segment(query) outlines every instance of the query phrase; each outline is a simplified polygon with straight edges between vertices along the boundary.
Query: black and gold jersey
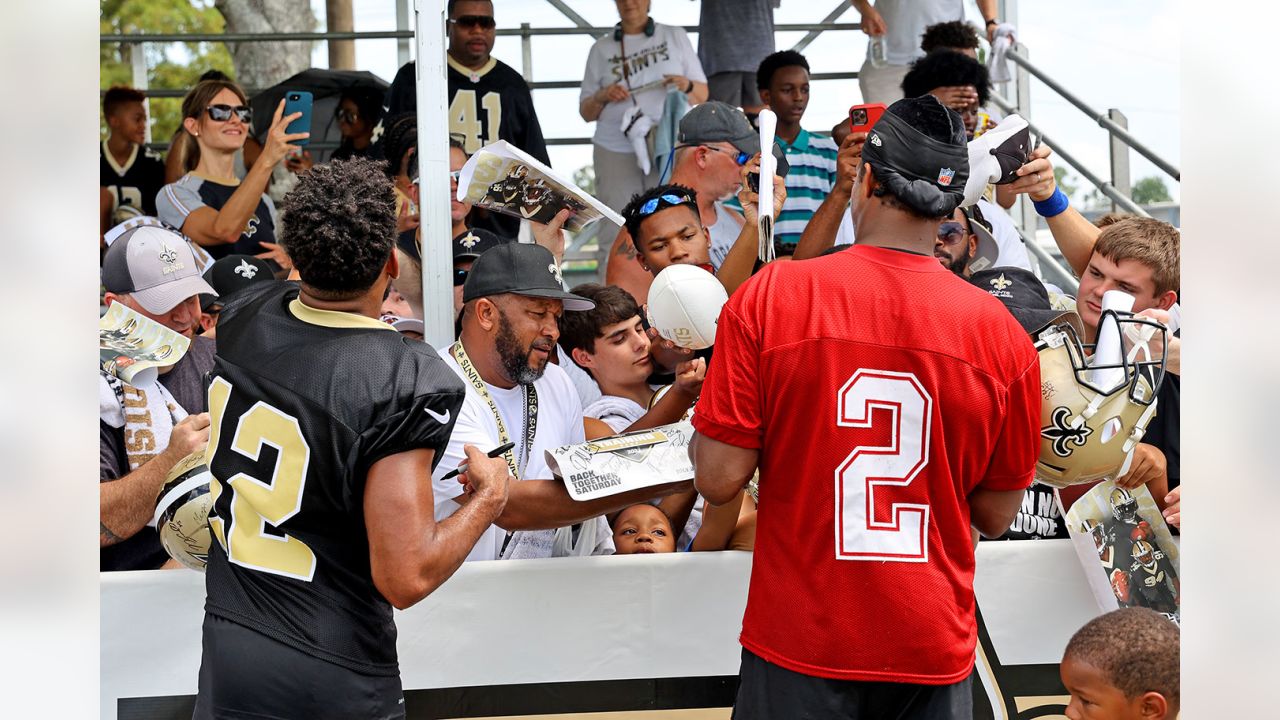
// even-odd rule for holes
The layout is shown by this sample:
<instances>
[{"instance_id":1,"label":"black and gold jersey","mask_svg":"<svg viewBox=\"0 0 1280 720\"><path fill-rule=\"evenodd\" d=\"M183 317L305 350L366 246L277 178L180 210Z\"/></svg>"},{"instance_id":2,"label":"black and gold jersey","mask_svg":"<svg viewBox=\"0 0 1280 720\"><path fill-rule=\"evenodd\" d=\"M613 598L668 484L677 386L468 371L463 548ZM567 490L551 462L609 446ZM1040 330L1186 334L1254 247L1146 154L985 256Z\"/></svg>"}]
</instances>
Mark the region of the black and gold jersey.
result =
<instances>
[{"instance_id":1,"label":"black and gold jersey","mask_svg":"<svg viewBox=\"0 0 1280 720\"><path fill-rule=\"evenodd\" d=\"M370 466L384 457L418 448L434 448L438 462L464 398L464 385L427 343L409 339L374 318L310 308L299 300L296 285L272 282L225 307L220 318L216 366L209 383L211 495L215 506L209 520L215 537L206 574L207 612L240 624L320 658L365 674L390 675L398 673L392 607L373 585L363 508L364 483Z\"/></svg>"},{"instance_id":2,"label":"black and gold jersey","mask_svg":"<svg viewBox=\"0 0 1280 720\"><path fill-rule=\"evenodd\" d=\"M161 220L178 229L183 227L189 214L195 210L206 206L220 211L239 187L239 180L232 184L227 184L193 173L187 173L174 183L164 185L156 198L156 214ZM255 255L266 251L261 242L277 243L275 231L276 209L269 195L263 193L253 214L249 218L239 238L232 244L210 246L205 249L215 260L233 253Z\"/></svg>"},{"instance_id":3,"label":"black and gold jersey","mask_svg":"<svg viewBox=\"0 0 1280 720\"><path fill-rule=\"evenodd\" d=\"M158 153L137 145L132 146L130 157L120 165L108 150L107 143L103 141L100 148L100 186L107 189L112 195L112 209L113 214L122 204L132 206L144 215L156 216L156 197L165 183L165 171L163 159Z\"/></svg>"}]
</instances>

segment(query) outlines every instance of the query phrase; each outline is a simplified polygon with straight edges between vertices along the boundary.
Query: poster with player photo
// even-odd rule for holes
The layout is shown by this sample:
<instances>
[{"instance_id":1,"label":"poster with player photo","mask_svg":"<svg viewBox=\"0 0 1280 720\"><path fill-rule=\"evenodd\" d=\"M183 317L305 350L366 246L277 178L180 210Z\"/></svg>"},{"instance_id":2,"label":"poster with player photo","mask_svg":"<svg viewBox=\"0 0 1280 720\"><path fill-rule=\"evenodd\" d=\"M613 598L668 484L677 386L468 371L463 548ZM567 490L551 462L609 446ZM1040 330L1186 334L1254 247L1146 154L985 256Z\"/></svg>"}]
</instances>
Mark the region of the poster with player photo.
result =
<instances>
[{"instance_id":1,"label":"poster with player photo","mask_svg":"<svg viewBox=\"0 0 1280 720\"><path fill-rule=\"evenodd\" d=\"M608 219L620 228L624 224L621 216L573 183L557 175L552 169L505 141L499 141L482 148L471 157L460 171L457 199L475 206L540 224L547 224L565 207L574 213L565 224L565 229L576 233L602 218Z\"/></svg>"},{"instance_id":2,"label":"poster with player photo","mask_svg":"<svg viewBox=\"0 0 1280 720\"><path fill-rule=\"evenodd\" d=\"M1100 609L1104 611L1133 606L1146 607L1165 614L1176 622L1180 620L1179 552L1165 521L1148 489L1144 485L1131 489L1121 488L1109 479L1097 485L1073 504L1066 516L1069 533Z\"/></svg>"},{"instance_id":3,"label":"poster with player photo","mask_svg":"<svg viewBox=\"0 0 1280 720\"><path fill-rule=\"evenodd\" d=\"M690 422L682 421L658 427L556 448L546 452L547 462L553 473L563 481L574 500L584 501L670 482L693 479L694 473L687 447L694 431Z\"/></svg>"},{"instance_id":4,"label":"poster with player photo","mask_svg":"<svg viewBox=\"0 0 1280 720\"><path fill-rule=\"evenodd\" d=\"M135 385L147 384L158 375L158 368L171 366L183 357L190 344L189 339L148 318L118 302L113 302L108 311L100 320L100 368L124 382Z\"/></svg>"}]
</instances>

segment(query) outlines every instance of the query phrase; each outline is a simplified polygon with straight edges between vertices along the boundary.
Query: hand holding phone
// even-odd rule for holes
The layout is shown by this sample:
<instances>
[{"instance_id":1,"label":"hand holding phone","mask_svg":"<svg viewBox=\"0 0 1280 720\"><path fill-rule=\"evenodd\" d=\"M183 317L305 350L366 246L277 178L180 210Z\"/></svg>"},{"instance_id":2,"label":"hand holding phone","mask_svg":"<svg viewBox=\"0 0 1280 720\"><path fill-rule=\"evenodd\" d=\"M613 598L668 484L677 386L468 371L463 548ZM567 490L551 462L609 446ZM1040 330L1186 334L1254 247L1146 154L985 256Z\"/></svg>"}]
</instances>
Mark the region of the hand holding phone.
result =
<instances>
[{"instance_id":1,"label":"hand holding phone","mask_svg":"<svg viewBox=\"0 0 1280 720\"><path fill-rule=\"evenodd\" d=\"M869 132L886 110L886 105L879 103L853 105L849 111L851 132Z\"/></svg>"},{"instance_id":2,"label":"hand holding phone","mask_svg":"<svg viewBox=\"0 0 1280 720\"><path fill-rule=\"evenodd\" d=\"M313 101L312 93L304 91L286 91L285 98L284 117L299 112L303 115L290 122L286 128L286 134L306 133L310 132ZM293 141L293 144L301 146L309 144L309 138L303 138Z\"/></svg>"}]
</instances>

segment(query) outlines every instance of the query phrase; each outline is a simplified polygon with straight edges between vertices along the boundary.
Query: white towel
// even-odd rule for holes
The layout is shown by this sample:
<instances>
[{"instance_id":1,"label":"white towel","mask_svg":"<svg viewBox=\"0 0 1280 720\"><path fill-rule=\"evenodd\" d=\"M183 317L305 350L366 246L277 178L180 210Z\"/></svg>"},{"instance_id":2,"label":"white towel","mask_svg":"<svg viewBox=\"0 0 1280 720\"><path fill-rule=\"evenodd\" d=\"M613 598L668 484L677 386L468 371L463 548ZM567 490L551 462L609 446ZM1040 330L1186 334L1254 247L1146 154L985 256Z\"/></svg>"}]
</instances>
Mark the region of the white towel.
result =
<instances>
[{"instance_id":1,"label":"white towel","mask_svg":"<svg viewBox=\"0 0 1280 720\"><path fill-rule=\"evenodd\" d=\"M638 165L644 175L648 175L651 168L651 160L649 155L647 139L648 132L654 125L654 120L643 113L639 105L634 105L625 112L621 122L621 128L631 143L635 152Z\"/></svg>"},{"instance_id":2,"label":"white towel","mask_svg":"<svg viewBox=\"0 0 1280 720\"><path fill-rule=\"evenodd\" d=\"M136 385L127 384L112 375L100 371L99 393L100 419L111 427L124 429L128 471L134 470L167 448L173 427L187 415L164 386L156 379Z\"/></svg>"},{"instance_id":3,"label":"white towel","mask_svg":"<svg viewBox=\"0 0 1280 720\"><path fill-rule=\"evenodd\" d=\"M994 84L1009 82L1012 77L1008 65L1007 56L1013 45L1015 34L1015 27L1008 23L999 23L996 29L991 55L988 61L988 65L990 72L990 81Z\"/></svg>"}]
</instances>

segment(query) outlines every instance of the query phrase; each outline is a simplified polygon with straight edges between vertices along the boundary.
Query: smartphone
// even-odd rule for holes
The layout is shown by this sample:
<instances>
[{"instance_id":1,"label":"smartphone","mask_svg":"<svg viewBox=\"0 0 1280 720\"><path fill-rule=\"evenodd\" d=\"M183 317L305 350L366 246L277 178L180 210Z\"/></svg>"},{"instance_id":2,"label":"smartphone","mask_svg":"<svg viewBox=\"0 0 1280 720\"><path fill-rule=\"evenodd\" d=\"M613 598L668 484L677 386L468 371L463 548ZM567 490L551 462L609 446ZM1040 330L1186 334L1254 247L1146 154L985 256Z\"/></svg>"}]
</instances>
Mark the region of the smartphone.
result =
<instances>
[{"instance_id":1,"label":"smartphone","mask_svg":"<svg viewBox=\"0 0 1280 720\"><path fill-rule=\"evenodd\" d=\"M311 120L313 100L312 93L304 91L286 91L283 115L287 116L300 111L302 116L289 123L286 129L286 133L293 134L311 131ZM302 138L291 143L301 146L309 144L309 138Z\"/></svg>"},{"instance_id":2,"label":"smartphone","mask_svg":"<svg viewBox=\"0 0 1280 720\"><path fill-rule=\"evenodd\" d=\"M886 105L878 103L854 105L849 110L851 132L868 132L880 118L886 109Z\"/></svg>"},{"instance_id":3,"label":"smartphone","mask_svg":"<svg viewBox=\"0 0 1280 720\"><path fill-rule=\"evenodd\" d=\"M759 193L759 182L760 176L759 172L753 171L748 173L747 180L750 191L754 193Z\"/></svg>"}]
</instances>

